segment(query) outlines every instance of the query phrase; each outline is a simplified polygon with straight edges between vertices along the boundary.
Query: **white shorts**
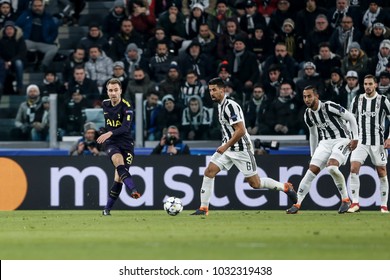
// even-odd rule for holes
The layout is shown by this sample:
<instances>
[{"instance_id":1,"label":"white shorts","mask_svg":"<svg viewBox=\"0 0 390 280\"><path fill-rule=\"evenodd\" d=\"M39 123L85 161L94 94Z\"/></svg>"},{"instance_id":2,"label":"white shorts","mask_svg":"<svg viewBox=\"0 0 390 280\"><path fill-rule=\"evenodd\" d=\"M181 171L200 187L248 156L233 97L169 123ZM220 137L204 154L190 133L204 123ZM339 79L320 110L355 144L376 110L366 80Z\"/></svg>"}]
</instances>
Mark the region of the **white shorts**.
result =
<instances>
[{"instance_id":1,"label":"white shorts","mask_svg":"<svg viewBox=\"0 0 390 280\"><path fill-rule=\"evenodd\" d=\"M374 146L368 145L358 144L357 148L353 151L352 152L350 161L352 162L355 161L359 162L363 165L366 159L368 155L369 156L370 156L372 163L376 166L385 166L387 163L387 159L388 153L387 149L385 149L383 145L378 145Z\"/></svg>"},{"instance_id":2,"label":"white shorts","mask_svg":"<svg viewBox=\"0 0 390 280\"><path fill-rule=\"evenodd\" d=\"M215 152L211 158L211 162L212 162L218 166L220 170L230 170L233 165L234 165L243 173L244 177L250 177L257 174L257 164L254 157L253 153L249 151L225 151L222 155L216 152Z\"/></svg>"},{"instance_id":3,"label":"white shorts","mask_svg":"<svg viewBox=\"0 0 390 280\"><path fill-rule=\"evenodd\" d=\"M351 140L346 138L341 138L337 139L333 139L321 140L318 145L311 159L310 164L317 166L321 169L325 167L329 159L334 159L338 161L340 165L344 165L347 162L350 151L349 147L347 146Z\"/></svg>"}]
</instances>

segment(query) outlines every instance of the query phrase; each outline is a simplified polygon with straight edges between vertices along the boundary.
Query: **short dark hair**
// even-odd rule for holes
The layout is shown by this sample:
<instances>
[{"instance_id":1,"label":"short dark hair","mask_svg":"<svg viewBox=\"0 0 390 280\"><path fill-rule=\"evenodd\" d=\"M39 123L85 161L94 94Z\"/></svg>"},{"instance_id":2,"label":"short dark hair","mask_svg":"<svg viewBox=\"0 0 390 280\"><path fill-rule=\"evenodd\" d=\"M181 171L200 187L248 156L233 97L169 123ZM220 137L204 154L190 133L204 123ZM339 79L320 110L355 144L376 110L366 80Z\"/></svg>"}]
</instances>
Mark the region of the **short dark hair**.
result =
<instances>
[{"instance_id":1,"label":"short dark hair","mask_svg":"<svg viewBox=\"0 0 390 280\"><path fill-rule=\"evenodd\" d=\"M222 78L218 77L211 79L208 83L208 85L217 85L217 87L222 88L226 87L225 86L225 83Z\"/></svg>"},{"instance_id":2,"label":"short dark hair","mask_svg":"<svg viewBox=\"0 0 390 280\"><path fill-rule=\"evenodd\" d=\"M318 91L316 87L312 85L309 85L305 87L304 90L304 91L311 90L314 92L312 93L318 94Z\"/></svg>"}]
</instances>

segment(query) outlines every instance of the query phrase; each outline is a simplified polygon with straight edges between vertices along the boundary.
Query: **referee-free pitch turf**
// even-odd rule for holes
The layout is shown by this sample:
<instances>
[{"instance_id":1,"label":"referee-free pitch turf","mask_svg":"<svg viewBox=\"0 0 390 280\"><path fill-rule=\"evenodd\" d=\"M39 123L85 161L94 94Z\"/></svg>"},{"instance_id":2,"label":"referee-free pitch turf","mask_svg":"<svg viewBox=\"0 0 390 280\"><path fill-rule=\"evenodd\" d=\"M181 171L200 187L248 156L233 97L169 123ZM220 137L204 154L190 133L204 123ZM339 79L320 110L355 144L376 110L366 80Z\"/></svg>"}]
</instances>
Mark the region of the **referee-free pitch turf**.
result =
<instances>
[{"instance_id":1,"label":"referee-free pitch turf","mask_svg":"<svg viewBox=\"0 0 390 280\"><path fill-rule=\"evenodd\" d=\"M369 260L390 259L390 214L382 214L378 211L367 211L351 214L339 214L335 211L301 211L296 215L288 215L281 211L211 211L209 216L190 216L191 210L184 211L177 216L170 216L161 210L134 211L112 211L112 216L101 216L101 211L91 211L87 210L73 211L62 210L58 211L0 211L0 259L33 259L48 260L53 259L92 260L129 259L148 260L153 259L176 260L209 259L232 260L236 259L299 260L336 260L340 259Z\"/></svg>"}]
</instances>

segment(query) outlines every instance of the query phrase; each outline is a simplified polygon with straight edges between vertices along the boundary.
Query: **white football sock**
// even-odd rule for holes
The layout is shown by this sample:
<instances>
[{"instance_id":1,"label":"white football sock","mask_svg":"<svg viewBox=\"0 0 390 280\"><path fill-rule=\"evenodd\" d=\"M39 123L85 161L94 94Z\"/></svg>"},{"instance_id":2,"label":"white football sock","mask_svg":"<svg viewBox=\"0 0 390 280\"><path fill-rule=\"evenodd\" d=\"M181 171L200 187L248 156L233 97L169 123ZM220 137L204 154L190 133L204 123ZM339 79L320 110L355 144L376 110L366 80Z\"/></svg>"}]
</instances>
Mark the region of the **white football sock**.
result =
<instances>
[{"instance_id":1,"label":"white football sock","mask_svg":"<svg viewBox=\"0 0 390 280\"><path fill-rule=\"evenodd\" d=\"M381 202L381 206L387 206L388 198L388 193L389 189L388 180L387 176L385 176L380 178L380 192Z\"/></svg>"},{"instance_id":2,"label":"white football sock","mask_svg":"<svg viewBox=\"0 0 390 280\"><path fill-rule=\"evenodd\" d=\"M260 188L264 188L281 191L284 191L284 183L279 182L271 178L260 178Z\"/></svg>"},{"instance_id":3,"label":"white football sock","mask_svg":"<svg viewBox=\"0 0 390 280\"><path fill-rule=\"evenodd\" d=\"M359 203L359 196L360 184L360 180L359 175L355 173L351 173L350 176L351 176L350 183L351 195L352 199L352 203Z\"/></svg>"},{"instance_id":4,"label":"white football sock","mask_svg":"<svg viewBox=\"0 0 390 280\"><path fill-rule=\"evenodd\" d=\"M309 191L311 187L311 184L314 179L317 176L309 169L308 169L304 177L301 181L298 189L297 196L298 197L297 204L301 205L302 202Z\"/></svg>"},{"instance_id":5,"label":"white football sock","mask_svg":"<svg viewBox=\"0 0 390 280\"><path fill-rule=\"evenodd\" d=\"M327 168L330 174L340 193L342 201L343 200L349 198L347 192L346 186L345 179L343 175L340 171L338 167L339 166L331 165L329 166L327 166Z\"/></svg>"},{"instance_id":6,"label":"white football sock","mask_svg":"<svg viewBox=\"0 0 390 280\"><path fill-rule=\"evenodd\" d=\"M215 178L211 178L204 176L203 179L202 186L200 191L201 195L201 207L209 207L210 200L211 198L211 194L213 193L214 185Z\"/></svg>"}]
</instances>

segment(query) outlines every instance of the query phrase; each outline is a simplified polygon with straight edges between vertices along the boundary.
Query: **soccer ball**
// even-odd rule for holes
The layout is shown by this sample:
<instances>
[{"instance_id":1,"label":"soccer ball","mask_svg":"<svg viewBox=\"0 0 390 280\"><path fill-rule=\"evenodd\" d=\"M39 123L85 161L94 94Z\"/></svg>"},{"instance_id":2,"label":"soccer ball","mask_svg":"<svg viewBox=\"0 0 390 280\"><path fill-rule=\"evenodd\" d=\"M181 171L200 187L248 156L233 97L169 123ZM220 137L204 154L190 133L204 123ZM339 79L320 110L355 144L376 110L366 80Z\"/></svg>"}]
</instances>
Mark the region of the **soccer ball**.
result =
<instances>
[{"instance_id":1,"label":"soccer ball","mask_svg":"<svg viewBox=\"0 0 390 280\"><path fill-rule=\"evenodd\" d=\"M169 215L174 216L175 216L180 213L183 209L182 201L179 198L175 197L169 197L164 203L164 209Z\"/></svg>"}]
</instances>

